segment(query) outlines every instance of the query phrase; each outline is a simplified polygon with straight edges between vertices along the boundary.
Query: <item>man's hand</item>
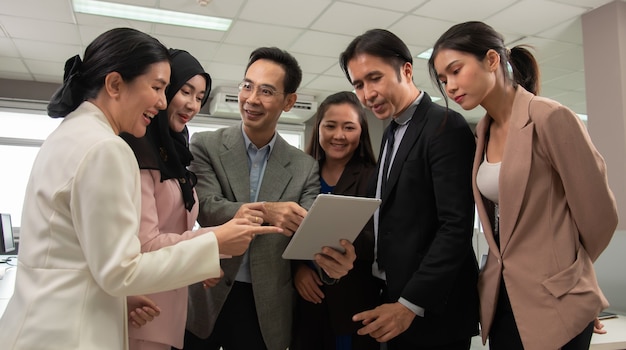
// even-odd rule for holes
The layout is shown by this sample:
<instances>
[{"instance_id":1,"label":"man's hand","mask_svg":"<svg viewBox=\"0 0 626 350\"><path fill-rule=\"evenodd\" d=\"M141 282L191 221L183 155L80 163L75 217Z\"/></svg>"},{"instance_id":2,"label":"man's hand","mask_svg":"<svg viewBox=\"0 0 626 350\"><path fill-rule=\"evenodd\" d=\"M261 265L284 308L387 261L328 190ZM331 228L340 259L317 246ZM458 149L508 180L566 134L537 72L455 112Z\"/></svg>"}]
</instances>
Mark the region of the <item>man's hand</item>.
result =
<instances>
[{"instance_id":1,"label":"man's hand","mask_svg":"<svg viewBox=\"0 0 626 350\"><path fill-rule=\"evenodd\" d=\"M263 206L263 216L264 222L284 229L286 233L293 234L297 229L308 212L298 204L294 202L262 202Z\"/></svg>"},{"instance_id":2,"label":"man's hand","mask_svg":"<svg viewBox=\"0 0 626 350\"><path fill-rule=\"evenodd\" d=\"M161 311L154 301L147 297L142 295L138 296L127 296L127 308L129 311L129 324L136 328L139 328L151 321L156 317L159 316Z\"/></svg>"},{"instance_id":3,"label":"man's hand","mask_svg":"<svg viewBox=\"0 0 626 350\"><path fill-rule=\"evenodd\" d=\"M233 218L241 218L248 219L251 223L261 225L264 221L263 202L255 202L253 203L247 203L243 204L235 214Z\"/></svg>"},{"instance_id":4,"label":"man's hand","mask_svg":"<svg viewBox=\"0 0 626 350\"><path fill-rule=\"evenodd\" d=\"M328 276L335 279L339 279L344 276L353 268L353 264L356 258L355 249L353 245L349 241L341 239L340 244L345 250L344 254L330 247L323 247L322 252L318 254L316 254L314 258L316 263L325 271Z\"/></svg>"},{"instance_id":5,"label":"man's hand","mask_svg":"<svg viewBox=\"0 0 626 350\"><path fill-rule=\"evenodd\" d=\"M384 304L375 308L375 309L362 312L353 316L352 320L356 322L361 321L364 326L356 332L360 335L366 335L368 334L379 342L387 342L405 331L409 327L416 315L410 310L398 302L394 303Z\"/></svg>"},{"instance_id":6,"label":"man's hand","mask_svg":"<svg viewBox=\"0 0 626 350\"><path fill-rule=\"evenodd\" d=\"M318 273L304 263L302 263L297 268L294 278L294 283L297 290L301 297L305 300L315 304L319 304L325 296L319 287L323 284L318 275Z\"/></svg>"}]
</instances>

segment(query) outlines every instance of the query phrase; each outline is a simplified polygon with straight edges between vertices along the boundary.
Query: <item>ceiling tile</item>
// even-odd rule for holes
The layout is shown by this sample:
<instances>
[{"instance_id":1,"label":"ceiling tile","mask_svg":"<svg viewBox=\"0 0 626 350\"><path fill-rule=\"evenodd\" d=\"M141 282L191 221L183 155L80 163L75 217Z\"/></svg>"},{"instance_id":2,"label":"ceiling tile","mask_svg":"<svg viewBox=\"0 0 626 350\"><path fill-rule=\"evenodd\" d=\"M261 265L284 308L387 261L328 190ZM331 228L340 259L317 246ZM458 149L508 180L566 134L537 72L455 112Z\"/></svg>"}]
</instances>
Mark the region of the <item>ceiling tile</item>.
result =
<instances>
[{"instance_id":1,"label":"ceiling tile","mask_svg":"<svg viewBox=\"0 0 626 350\"><path fill-rule=\"evenodd\" d=\"M582 45L582 24L579 16L577 18L569 20L548 29L540 32L536 34L536 36L575 44Z\"/></svg>"},{"instance_id":2,"label":"ceiling tile","mask_svg":"<svg viewBox=\"0 0 626 350\"><path fill-rule=\"evenodd\" d=\"M65 23L23 18L0 16L0 20L9 37L20 39L29 39L53 43L74 44L79 42L80 38L75 24L71 24Z\"/></svg>"},{"instance_id":3,"label":"ceiling tile","mask_svg":"<svg viewBox=\"0 0 626 350\"><path fill-rule=\"evenodd\" d=\"M552 98L559 95L564 94L567 90L565 89L550 85L545 85L547 86L542 86L540 91L540 95L545 97Z\"/></svg>"},{"instance_id":4,"label":"ceiling tile","mask_svg":"<svg viewBox=\"0 0 626 350\"><path fill-rule=\"evenodd\" d=\"M131 27L155 36L167 46L184 49L195 55L212 76L215 89L226 86L234 89L243 76L250 53L259 46L276 46L288 50L298 59L304 71L301 92L317 96L318 102L330 93L351 88L338 64L338 56L354 37L373 27L388 28L405 42L414 56L432 46L436 39L453 24L468 20L483 20L503 34L507 45L530 44L542 70L544 95L554 98L576 111L585 111L581 14L612 1L608 0L388 0L320 0L316 1L300 0L214 0L204 7L198 5L197 0L113 0L113 2L231 18L234 22L228 32L221 32L72 13L71 0L0 0L0 78L54 82L62 80L62 66L66 59L76 54L83 54L85 46L104 31L118 27ZM441 95L429 78L426 61L414 59L414 83L435 97ZM452 102L451 107L460 112L470 121L480 119L485 110L463 111ZM72 26L75 20L78 28Z\"/></svg>"},{"instance_id":5,"label":"ceiling tile","mask_svg":"<svg viewBox=\"0 0 626 350\"><path fill-rule=\"evenodd\" d=\"M464 22L470 20L483 20L497 13L508 6L516 2L518 0L500 0L496 1L490 0L475 0L469 1L447 0L432 0L419 7L414 13L416 15L449 21Z\"/></svg>"},{"instance_id":6,"label":"ceiling tile","mask_svg":"<svg viewBox=\"0 0 626 350\"><path fill-rule=\"evenodd\" d=\"M247 65L249 57L252 52L257 47L247 46L232 45L226 44L220 44L216 49L215 55L213 57L213 61L221 63L226 63L243 65Z\"/></svg>"},{"instance_id":7,"label":"ceiling tile","mask_svg":"<svg viewBox=\"0 0 626 350\"><path fill-rule=\"evenodd\" d=\"M432 85L431 79L428 70L427 65L427 61L422 59L414 59L414 65L413 80L416 85L425 89L431 89Z\"/></svg>"},{"instance_id":8,"label":"ceiling tile","mask_svg":"<svg viewBox=\"0 0 626 350\"><path fill-rule=\"evenodd\" d=\"M354 37L350 36L335 34L324 33L316 31L307 31L287 49L293 53L301 53L315 55L325 56L338 59L339 56L353 39Z\"/></svg>"},{"instance_id":9,"label":"ceiling tile","mask_svg":"<svg viewBox=\"0 0 626 350\"><path fill-rule=\"evenodd\" d=\"M338 64L338 59L336 58L323 57L319 56L294 53L292 54L297 60L301 67L304 72L311 73L320 74L328 70L332 66Z\"/></svg>"},{"instance_id":10,"label":"ceiling tile","mask_svg":"<svg viewBox=\"0 0 626 350\"><path fill-rule=\"evenodd\" d=\"M49 83L56 83L61 84L62 82L62 78L61 78L57 75L43 74L33 74L35 81Z\"/></svg>"},{"instance_id":11,"label":"ceiling tile","mask_svg":"<svg viewBox=\"0 0 626 350\"><path fill-rule=\"evenodd\" d=\"M548 59L542 60L541 63L544 66L559 67L557 68L572 70L570 71L584 70L584 60L582 47L575 47L565 51Z\"/></svg>"},{"instance_id":12,"label":"ceiling tile","mask_svg":"<svg viewBox=\"0 0 626 350\"><path fill-rule=\"evenodd\" d=\"M544 82L548 82L564 75L571 74L573 71L557 67L543 65L539 62L540 76L542 86Z\"/></svg>"},{"instance_id":13,"label":"ceiling tile","mask_svg":"<svg viewBox=\"0 0 626 350\"><path fill-rule=\"evenodd\" d=\"M243 79L245 72L245 66L231 64L221 63L217 63L213 62L206 66L205 65L206 69L210 74L212 78L230 81L234 82L231 86L236 87L239 82Z\"/></svg>"},{"instance_id":14,"label":"ceiling tile","mask_svg":"<svg viewBox=\"0 0 626 350\"><path fill-rule=\"evenodd\" d=\"M155 24L154 27L153 34L158 37L158 36L163 35L173 37L187 38L190 40L199 40L214 41L218 42L223 40L227 32L221 31L196 28L184 27L171 25L159 24Z\"/></svg>"},{"instance_id":15,"label":"ceiling tile","mask_svg":"<svg viewBox=\"0 0 626 350\"><path fill-rule=\"evenodd\" d=\"M303 28L307 27L327 8L331 1L326 0L307 1L299 0L273 0L270 6L266 1L248 1L242 10L239 18L253 22L257 22L271 24L279 24L282 26Z\"/></svg>"},{"instance_id":16,"label":"ceiling tile","mask_svg":"<svg viewBox=\"0 0 626 350\"><path fill-rule=\"evenodd\" d=\"M408 45L431 47L441 34L442 34L455 23L451 21L445 21L429 18L412 15L403 18L397 23L390 27L389 30L398 36Z\"/></svg>"},{"instance_id":17,"label":"ceiling tile","mask_svg":"<svg viewBox=\"0 0 626 350\"><path fill-rule=\"evenodd\" d=\"M3 0L1 13L6 15L25 18L42 19L48 21L53 21L69 23L74 23L73 12L69 0L14 0Z\"/></svg>"},{"instance_id":18,"label":"ceiling tile","mask_svg":"<svg viewBox=\"0 0 626 350\"><path fill-rule=\"evenodd\" d=\"M79 31L83 32L83 28L91 28L92 32L96 31L98 34L94 35L92 39L83 44L87 44L99 34L107 30L120 27L127 27L139 30L149 34L153 33L154 24L142 21L138 21L118 18L77 13L76 18L79 25ZM85 40L84 36L82 40Z\"/></svg>"},{"instance_id":19,"label":"ceiling tile","mask_svg":"<svg viewBox=\"0 0 626 350\"><path fill-rule=\"evenodd\" d=\"M64 67L64 62L57 62L40 60L30 59L25 59L24 61L28 69L32 74L36 75L40 74L47 75L54 75L58 77L58 74L54 74L60 72L62 77L63 73ZM63 79L58 79L59 83Z\"/></svg>"},{"instance_id":20,"label":"ceiling tile","mask_svg":"<svg viewBox=\"0 0 626 350\"><path fill-rule=\"evenodd\" d=\"M198 60L207 60L211 59L214 55L219 45L218 43L194 39L189 39L185 38L162 36L156 36L166 47L171 48L186 50Z\"/></svg>"},{"instance_id":21,"label":"ceiling tile","mask_svg":"<svg viewBox=\"0 0 626 350\"><path fill-rule=\"evenodd\" d=\"M282 48L286 47L302 34L302 30L263 24L255 23L244 21L238 21L234 23L226 37L229 43L258 47L267 46L276 46Z\"/></svg>"},{"instance_id":22,"label":"ceiling tile","mask_svg":"<svg viewBox=\"0 0 626 350\"><path fill-rule=\"evenodd\" d=\"M0 56L0 71L5 72L27 73L29 72L27 68L21 59L17 58L8 57L4 57Z\"/></svg>"},{"instance_id":23,"label":"ceiling tile","mask_svg":"<svg viewBox=\"0 0 626 350\"><path fill-rule=\"evenodd\" d=\"M330 67L327 71L323 72L323 74L329 76L333 76L340 77L344 79L347 79L339 64L339 62L336 62L338 63Z\"/></svg>"},{"instance_id":24,"label":"ceiling tile","mask_svg":"<svg viewBox=\"0 0 626 350\"><path fill-rule=\"evenodd\" d=\"M95 26L89 25L79 25L78 30L80 38L79 44L85 48L97 37L107 31L115 28L124 27L132 28L146 33L152 35L150 30L146 30L145 26L151 27L153 26L144 22L132 21L126 21L126 23L121 23L121 21L116 21L114 20L109 23Z\"/></svg>"},{"instance_id":25,"label":"ceiling tile","mask_svg":"<svg viewBox=\"0 0 626 350\"><path fill-rule=\"evenodd\" d=\"M19 53L12 40L7 38L0 38L0 55L6 57L19 57Z\"/></svg>"},{"instance_id":26,"label":"ceiling tile","mask_svg":"<svg viewBox=\"0 0 626 350\"><path fill-rule=\"evenodd\" d=\"M354 3L362 5L365 5L377 8L395 11L405 13L409 13L416 8L429 1L426 0L417 1L405 0L387 0L383 2L379 0L348 0L344 2Z\"/></svg>"},{"instance_id":27,"label":"ceiling tile","mask_svg":"<svg viewBox=\"0 0 626 350\"><path fill-rule=\"evenodd\" d=\"M356 36L371 28L387 28L401 18L403 14L399 12L386 11L381 9L340 2L335 2L319 19L314 22L311 28L316 30ZM358 14L355 21L350 20L346 20L347 14Z\"/></svg>"},{"instance_id":28,"label":"ceiling tile","mask_svg":"<svg viewBox=\"0 0 626 350\"><path fill-rule=\"evenodd\" d=\"M352 87L346 79L337 77L321 75L315 79L308 83L306 86L307 89L313 89L333 91L335 92L342 91L353 91Z\"/></svg>"},{"instance_id":29,"label":"ceiling tile","mask_svg":"<svg viewBox=\"0 0 626 350\"><path fill-rule=\"evenodd\" d=\"M577 49L578 45L561 41L551 40L533 36L527 37L514 44L519 45L523 44L531 46L530 50L535 57L539 62L553 57L567 51Z\"/></svg>"},{"instance_id":30,"label":"ceiling tile","mask_svg":"<svg viewBox=\"0 0 626 350\"><path fill-rule=\"evenodd\" d=\"M591 9L596 8L613 1L614 0L551 0L558 3L559 3L577 6L587 8L587 9Z\"/></svg>"},{"instance_id":31,"label":"ceiling tile","mask_svg":"<svg viewBox=\"0 0 626 350\"><path fill-rule=\"evenodd\" d=\"M585 83L584 72L575 72L550 80L550 87L558 88L569 91L581 91L580 87L584 86Z\"/></svg>"},{"instance_id":32,"label":"ceiling tile","mask_svg":"<svg viewBox=\"0 0 626 350\"><path fill-rule=\"evenodd\" d=\"M534 34L548 29L554 26L555 23L560 23L575 18L585 12L585 8L558 3L547 0L526 0L524 1L519 1L495 15L488 18L489 23L499 31L502 30L514 32L524 28L528 31L528 34Z\"/></svg>"},{"instance_id":33,"label":"ceiling tile","mask_svg":"<svg viewBox=\"0 0 626 350\"><path fill-rule=\"evenodd\" d=\"M64 62L69 58L75 55L79 54L82 56L81 47L76 45L69 45L29 40L24 40L16 39L14 42L18 50L25 59L40 59L43 55L47 60L59 62Z\"/></svg>"}]
</instances>

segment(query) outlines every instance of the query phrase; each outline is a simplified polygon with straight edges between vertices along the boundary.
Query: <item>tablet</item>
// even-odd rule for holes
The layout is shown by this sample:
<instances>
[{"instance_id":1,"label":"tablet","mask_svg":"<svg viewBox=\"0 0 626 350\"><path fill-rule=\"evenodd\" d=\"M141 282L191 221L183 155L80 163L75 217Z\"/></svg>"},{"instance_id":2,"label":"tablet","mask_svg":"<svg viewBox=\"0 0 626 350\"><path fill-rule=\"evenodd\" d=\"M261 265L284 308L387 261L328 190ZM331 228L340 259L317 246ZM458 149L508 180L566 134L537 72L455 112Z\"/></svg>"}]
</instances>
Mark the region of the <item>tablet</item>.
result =
<instances>
[{"instance_id":1,"label":"tablet","mask_svg":"<svg viewBox=\"0 0 626 350\"><path fill-rule=\"evenodd\" d=\"M340 238L353 242L381 203L381 199L327 194L319 194L286 248L281 256L285 259L313 260L315 254L321 252L322 247L327 246L343 252L343 248L339 242Z\"/></svg>"}]
</instances>

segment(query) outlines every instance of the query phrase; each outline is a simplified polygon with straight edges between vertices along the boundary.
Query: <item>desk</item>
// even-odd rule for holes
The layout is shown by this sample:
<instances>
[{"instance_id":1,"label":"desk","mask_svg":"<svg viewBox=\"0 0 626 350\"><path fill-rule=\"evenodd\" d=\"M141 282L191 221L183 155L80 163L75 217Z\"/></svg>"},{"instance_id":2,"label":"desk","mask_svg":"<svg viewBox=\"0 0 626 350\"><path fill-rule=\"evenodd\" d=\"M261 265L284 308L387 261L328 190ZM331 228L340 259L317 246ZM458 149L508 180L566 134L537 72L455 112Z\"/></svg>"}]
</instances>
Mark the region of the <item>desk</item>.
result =
<instances>
[{"instance_id":1,"label":"desk","mask_svg":"<svg viewBox=\"0 0 626 350\"><path fill-rule=\"evenodd\" d=\"M605 350L626 349L626 316L620 315L616 318L602 320L604 327L608 334L593 334L591 342L590 349L597 350Z\"/></svg>"},{"instance_id":2,"label":"desk","mask_svg":"<svg viewBox=\"0 0 626 350\"><path fill-rule=\"evenodd\" d=\"M11 257L12 259L10 264L4 263L0 263L0 275L4 274L3 278L0 281L0 317L3 314L13 293L16 275L16 266L12 266L17 264L17 256L0 255L0 260L4 261L7 258Z\"/></svg>"}]
</instances>

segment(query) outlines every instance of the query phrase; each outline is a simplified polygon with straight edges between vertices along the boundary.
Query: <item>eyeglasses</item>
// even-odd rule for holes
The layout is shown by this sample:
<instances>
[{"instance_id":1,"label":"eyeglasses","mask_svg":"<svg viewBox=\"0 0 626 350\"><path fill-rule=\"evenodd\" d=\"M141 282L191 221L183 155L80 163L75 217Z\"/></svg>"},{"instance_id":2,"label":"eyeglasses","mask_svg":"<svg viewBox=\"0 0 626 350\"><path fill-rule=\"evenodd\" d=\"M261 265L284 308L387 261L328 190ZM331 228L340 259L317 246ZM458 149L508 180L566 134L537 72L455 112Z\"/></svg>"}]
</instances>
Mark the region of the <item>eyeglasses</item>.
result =
<instances>
[{"instance_id":1,"label":"eyeglasses","mask_svg":"<svg viewBox=\"0 0 626 350\"><path fill-rule=\"evenodd\" d=\"M274 88L270 86L266 85L259 85L258 88L251 82L243 81L238 86L240 92L240 96L244 98L250 97L256 88L256 93L259 99L264 102L272 102L276 95L281 94L285 94L285 92L279 92Z\"/></svg>"}]
</instances>

